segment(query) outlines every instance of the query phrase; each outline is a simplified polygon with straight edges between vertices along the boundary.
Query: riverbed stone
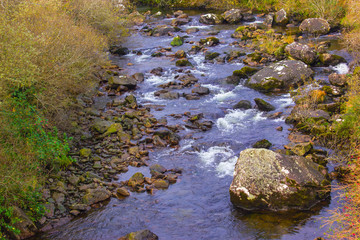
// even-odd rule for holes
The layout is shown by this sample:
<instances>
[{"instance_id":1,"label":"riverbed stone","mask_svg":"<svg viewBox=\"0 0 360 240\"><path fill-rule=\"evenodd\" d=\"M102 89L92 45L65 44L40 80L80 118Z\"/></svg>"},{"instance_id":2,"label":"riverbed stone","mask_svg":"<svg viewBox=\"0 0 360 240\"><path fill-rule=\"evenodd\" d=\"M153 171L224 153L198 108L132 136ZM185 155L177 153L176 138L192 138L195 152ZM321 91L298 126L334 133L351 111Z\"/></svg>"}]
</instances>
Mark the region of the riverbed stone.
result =
<instances>
[{"instance_id":1,"label":"riverbed stone","mask_svg":"<svg viewBox=\"0 0 360 240\"><path fill-rule=\"evenodd\" d=\"M110 126L114 123L109 121L108 121L98 118L96 119L95 119L91 127L92 130L102 134L106 132Z\"/></svg>"},{"instance_id":2,"label":"riverbed stone","mask_svg":"<svg viewBox=\"0 0 360 240\"><path fill-rule=\"evenodd\" d=\"M131 76L138 82L143 82L145 78L143 73L136 73Z\"/></svg>"},{"instance_id":3,"label":"riverbed stone","mask_svg":"<svg viewBox=\"0 0 360 240\"><path fill-rule=\"evenodd\" d=\"M241 78L247 78L255 74L258 70L257 68L253 68L248 66L246 66L244 67L239 70L235 70L233 73L233 75Z\"/></svg>"},{"instance_id":4,"label":"riverbed stone","mask_svg":"<svg viewBox=\"0 0 360 240\"><path fill-rule=\"evenodd\" d=\"M79 153L80 157L87 158L89 158L91 156L92 150L88 148L84 148L80 150Z\"/></svg>"},{"instance_id":5,"label":"riverbed stone","mask_svg":"<svg viewBox=\"0 0 360 240\"><path fill-rule=\"evenodd\" d=\"M192 93L194 93L200 95L206 95L210 94L210 89L205 87L200 86L195 88L193 90L192 88Z\"/></svg>"},{"instance_id":6,"label":"riverbed stone","mask_svg":"<svg viewBox=\"0 0 360 240\"><path fill-rule=\"evenodd\" d=\"M140 186L144 184L144 175L140 172L135 173L131 178L130 178L128 182L128 186L135 188L136 186Z\"/></svg>"},{"instance_id":7,"label":"riverbed stone","mask_svg":"<svg viewBox=\"0 0 360 240\"><path fill-rule=\"evenodd\" d=\"M290 142L290 143L284 146L285 148L290 150L294 153L299 156L305 156L313 147L313 146L311 142L297 143Z\"/></svg>"},{"instance_id":8,"label":"riverbed stone","mask_svg":"<svg viewBox=\"0 0 360 240\"><path fill-rule=\"evenodd\" d=\"M176 61L176 66L181 67L190 66L192 67L193 65L186 59L180 59Z\"/></svg>"},{"instance_id":9,"label":"riverbed stone","mask_svg":"<svg viewBox=\"0 0 360 240\"><path fill-rule=\"evenodd\" d=\"M266 139L263 139L258 141L251 147L256 148L262 148L269 149L272 145L272 143Z\"/></svg>"},{"instance_id":10,"label":"riverbed stone","mask_svg":"<svg viewBox=\"0 0 360 240\"><path fill-rule=\"evenodd\" d=\"M220 54L216 52L209 52L209 51L205 53L205 60L212 60L218 57L219 55L220 57Z\"/></svg>"},{"instance_id":11,"label":"riverbed stone","mask_svg":"<svg viewBox=\"0 0 360 240\"><path fill-rule=\"evenodd\" d=\"M241 109L245 110L253 108L252 107L251 102L247 100L242 100L240 101L232 107L234 108L232 109Z\"/></svg>"},{"instance_id":12,"label":"riverbed stone","mask_svg":"<svg viewBox=\"0 0 360 240\"><path fill-rule=\"evenodd\" d=\"M307 33L318 35L320 35L328 33L330 30L330 25L325 19L319 18L307 18L309 19L305 19L300 25L299 28L302 32Z\"/></svg>"},{"instance_id":13,"label":"riverbed stone","mask_svg":"<svg viewBox=\"0 0 360 240\"><path fill-rule=\"evenodd\" d=\"M274 22L275 20L276 25L285 26L286 26L286 25L289 21L286 11L283 9L279 10L279 11L275 13L274 18Z\"/></svg>"},{"instance_id":14,"label":"riverbed stone","mask_svg":"<svg viewBox=\"0 0 360 240\"><path fill-rule=\"evenodd\" d=\"M328 78L329 78L329 81L332 85L340 87L344 87L346 85L347 81L347 79L346 74L343 74L333 73L331 74L330 74Z\"/></svg>"},{"instance_id":15,"label":"riverbed stone","mask_svg":"<svg viewBox=\"0 0 360 240\"><path fill-rule=\"evenodd\" d=\"M285 47L285 52L292 57L298 60L300 60L304 62L309 65L314 64L317 59L317 55L315 51L311 49L308 45L295 42L291 44L290 44Z\"/></svg>"},{"instance_id":16,"label":"riverbed stone","mask_svg":"<svg viewBox=\"0 0 360 240\"><path fill-rule=\"evenodd\" d=\"M126 197L130 196L130 192L124 187L120 187L122 188L117 188L116 190L116 194L121 196Z\"/></svg>"},{"instance_id":17,"label":"riverbed stone","mask_svg":"<svg viewBox=\"0 0 360 240\"><path fill-rule=\"evenodd\" d=\"M304 63L300 61L294 60L284 60L277 63L274 63L269 66L264 68L255 74L250 78L246 84L248 87L264 92L271 92L275 90L287 90L292 87L296 87L304 81L311 79L314 73L309 66Z\"/></svg>"},{"instance_id":18,"label":"riverbed stone","mask_svg":"<svg viewBox=\"0 0 360 240\"><path fill-rule=\"evenodd\" d=\"M111 196L111 192L109 191L104 187L98 187L94 189L88 189L87 188L86 193L83 197L83 202L86 204L90 205L109 199Z\"/></svg>"},{"instance_id":19,"label":"riverbed stone","mask_svg":"<svg viewBox=\"0 0 360 240\"><path fill-rule=\"evenodd\" d=\"M200 31L199 28L189 28L187 29L186 30L187 35L188 34L192 34Z\"/></svg>"},{"instance_id":20,"label":"riverbed stone","mask_svg":"<svg viewBox=\"0 0 360 240\"><path fill-rule=\"evenodd\" d=\"M223 17L226 22L230 24L236 24L240 22L243 18L242 11L239 9L233 9L226 11L223 15Z\"/></svg>"},{"instance_id":21,"label":"riverbed stone","mask_svg":"<svg viewBox=\"0 0 360 240\"><path fill-rule=\"evenodd\" d=\"M171 43L171 46L179 46L183 45L183 40L180 36L176 36L176 38L175 36Z\"/></svg>"},{"instance_id":22,"label":"riverbed stone","mask_svg":"<svg viewBox=\"0 0 360 240\"><path fill-rule=\"evenodd\" d=\"M222 19L217 15L215 14L210 13L202 15L201 14L199 21L201 23L209 25L213 25L222 23Z\"/></svg>"},{"instance_id":23,"label":"riverbed stone","mask_svg":"<svg viewBox=\"0 0 360 240\"><path fill-rule=\"evenodd\" d=\"M186 54L184 50L179 50L175 53L175 57L181 59L182 58L186 58Z\"/></svg>"},{"instance_id":24,"label":"riverbed stone","mask_svg":"<svg viewBox=\"0 0 360 240\"><path fill-rule=\"evenodd\" d=\"M152 32L152 36L155 36L156 37L168 35L170 33L175 32L175 28L165 25L160 25L162 26L157 26Z\"/></svg>"},{"instance_id":25,"label":"riverbed stone","mask_svg":"<svg viewBox=\"0 0 360 240\"><path fill-rule=\"evenodd\" d=\"M158 179L154 181L153 184L155 188L160 189L167 189L169 186L169 182L166 180L160 179Z\"/></svg>"},{"instance_id":26,"label":"riverbed stone","mask_svg":"<svg viewBox=\"0 0 360 240\"><path fill-rule=\"evenodd\" d=\"M321 63L325 66L334 66L339 64L340 63L346 63L346 60L342 57L338 55L326 53L323 53L319 55L319 59Z\"/></svg>"},{"instance_id":27,"label":"riverbed stone","mask_svg":"<svg viewBox=\"0 0 360 240\"><path fill-rule=\"evenodd\" d=\"M267 15L266 15L264 20L263 23L264 25L268 27L272 27L274 20L274 14L272 13Z\"/></svg>"},{"instance_id":28,"label":"riverbed stone","mask_svg":"<svg viewBox=\"0 0 360 240\"><path fill-rule=\"evenodd\" d=\"M293 209L298 209L305 210L310 208L320 201L328 196L328 192L325 187L328 183L325 177L319 170L319 165L304 157L283 155L266 149L247 149L241 152L235 167L235 172L233 181L230 187L230 200L236 206L248 210L268 210L277 211Z\"/></svg>"},{"instance_id":29,"label":"riverbed stone","mask_svg":"<svg viewBox=\"0 0 360 240\"><path fill-rule=\"evenodd\" d=\"M275 110L275 107L269 103L262 99L258 98L254 99L254 100L259 110L267 112Z\"/></svg>"},{"instance_id":30,"label":"riverbed stone","mask_svg":"<svg viewBox=\"0 0 360 240\"><path fill-rule=\"evenodd\" d=\"M121 86L124 86L130 89L135 89L137 85L137 81L133 78L129 76L125 75L120 75L122 76L114 76L110 78L108 82L110 87L114 89L115 89Z\"/></svg>"},{"instance_id":31,"label":"riverbed stone","mask_svg":"<svg viewBox=\"0 0 360 240\"><path fill-rule=\"evenodd\" d=\"M143 230L139 231L130 233L125 236L119 238L118 240L157 240L159 239L157 235L156 235L152 232L148 230Z\"/></svg>"}]
</instances>

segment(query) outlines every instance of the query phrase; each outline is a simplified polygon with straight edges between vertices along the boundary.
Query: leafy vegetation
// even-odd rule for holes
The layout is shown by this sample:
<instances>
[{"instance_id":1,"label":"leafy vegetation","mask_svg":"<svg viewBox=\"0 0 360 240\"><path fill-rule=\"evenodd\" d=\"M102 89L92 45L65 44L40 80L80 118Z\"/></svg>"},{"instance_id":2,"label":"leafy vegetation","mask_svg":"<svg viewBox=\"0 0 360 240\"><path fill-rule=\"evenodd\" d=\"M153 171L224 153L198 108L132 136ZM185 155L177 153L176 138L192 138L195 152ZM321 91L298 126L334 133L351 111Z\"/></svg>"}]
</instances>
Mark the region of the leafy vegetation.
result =
<instances>
[{"instance_id":1,"label":"leafy vegetation","mask_svg":"<svg viewBox=\"0 0 360 240\"><path fill-rule=\"evenodd\" d=\"M114 43L116 38L126 34L124 8L110 0L72 0L68 1L54 0L23 0L9 1L3 0L0 7L0 145L0 239L7 239L9 233L19 233L14 226L18 220L14 215L13 207L19 207L33 220L37 220L44 214L40 190L47 175L52 172L57 171L73 162L72 158L68 156L71 139L64 134L60 134L55 125L63 124L69 117L67 113L77 95L83 93L96 84L96 80L93 76L97 70L96 66L102 66L108 64L106 50L110 43Z\"/></svg>"}]
</instances>

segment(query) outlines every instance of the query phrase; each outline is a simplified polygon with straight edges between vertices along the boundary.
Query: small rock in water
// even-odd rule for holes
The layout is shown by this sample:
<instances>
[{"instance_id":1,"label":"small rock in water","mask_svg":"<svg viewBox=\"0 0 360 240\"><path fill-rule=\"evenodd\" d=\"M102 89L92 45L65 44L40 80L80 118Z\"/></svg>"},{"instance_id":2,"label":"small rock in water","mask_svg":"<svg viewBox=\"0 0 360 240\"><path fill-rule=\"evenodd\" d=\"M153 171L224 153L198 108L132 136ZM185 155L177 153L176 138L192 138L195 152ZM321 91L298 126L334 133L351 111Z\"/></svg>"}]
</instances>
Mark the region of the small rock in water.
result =
<instances>
[{"instance_id":1,"label":"small rock in water","mask_svg":"<svg viewBox=\"0 0 360 240\"><path fill-rule=\"evenodd\" d=\"M272 145L273 144L266 139L263 139L259 141L252 145L254 146L251 147L256 148L262 148L269 149Z\"/></svg>"},{"instance_id":2,"label":"small rock in water","mask_svg":"<svg viewBox=\"0 0 360 240\"><path fill-rule=\"evenodd\" d=\"M275 107L269 103L259 98L258 98L254 99L254 100L259 110L268 112L271 111L275 110Z\"/></svg>"},{"instance_id":3,"label":"small rock in water","mask_svg":"<svg viewBox=\"0 0 360 240\"><path fill-rule=\"evenodd\" d=\"M148 230L143 230L139 231L130 233L125 236L119 238L118 240L157 240L159 239L157 235Z\"/></svg>"},{"instance_id":4,"label":"small rock in water","mask_svg":"<svg viewBox=\"0 0 360 240\"><path fill-rule=\"evenodd\" d=\"M243 109L245 110L250 109L252 108L251 103L250 101L246 100L243 100L239 101L235 106L234 104L233 109Z\"/></svg>"}]
</instances>

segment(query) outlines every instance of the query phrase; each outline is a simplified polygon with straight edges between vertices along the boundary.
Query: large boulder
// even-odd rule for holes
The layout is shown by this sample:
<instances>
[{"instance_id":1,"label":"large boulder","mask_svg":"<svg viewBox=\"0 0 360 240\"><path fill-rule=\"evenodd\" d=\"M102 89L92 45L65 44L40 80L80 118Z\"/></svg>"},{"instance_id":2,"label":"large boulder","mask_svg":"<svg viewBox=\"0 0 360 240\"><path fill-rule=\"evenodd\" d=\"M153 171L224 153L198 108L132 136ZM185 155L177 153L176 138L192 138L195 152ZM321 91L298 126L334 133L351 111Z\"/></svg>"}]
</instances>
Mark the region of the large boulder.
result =
<instances>
[{"instance_id":1,"label":"large boulder","mask_svg":"<svg viewBox=\"0 0 360 240\"><path fill-rule=\"evenodd\" d=\"M247 149L241 152L235 167L234 178L229 190L231 202L238 207L249 210L271 210L276 211L294 209L308 209L329 195L326 186L330 183L319 170L321 166L304 157L283 155L266 149Z\"/></svg>"},{"instance_id":2,"label":"large boulder","mask_svg":"<svg viewBox=\"0 0 360 240\"><path fill-rule=\"evenodd\" d=\"M217 16L216 14L209 13L207 14L201 15L199 20L200 22L201 23L209 25L213 25L222 23L222 19Z\"/></svg>"},{"instance_id":3,"label":"large boulder","mask_svg":"<svg viewBox=\"0 0 360 240\"><path fill-rule=\"evenodd\" d=\"M235 24L240 22L243 18L243 16L240 9L232 9L228 11L226 11L223 15L223 17L226 22L230 24Z\"/></svg>"},{"instance_id":4,"label":"large boulder","mask_svg":"<svg viewBox=\"0 0 360 240\"><path fill-rule=\"evenodd\" d=\"M299 27L300 31L307 33L313 34L317 35L326 34L330 31L330 25L325 19L319 18L308 18L303 21Z\"/></svg>"},{"instance_id":5,"label":"large boulder","mask_svg":"<svg viewBox=\"0 0 360 240\"><path fill-rule=\"evenodd\" d=\"M294 60L284 60L277 63L274 63L269 66L264 68L255 74L248 80L247 85L251 88L264 92L270 92L276 90L287 90L291 87L295 87L300 84L304 81L310 79L314 73L309 66L304 63L300 61Z\"/></svg>"},{"instance_id":6,"label":"large boulder","mask_svg":"<svg viewBox=\"0 0 360 240\"><path fill-rule=\"evenodd\" d=\"M294 58L302 61L306 63L307 64L313 64L317 60L317 56L315 51L311 49L308 45L295 42L291 44L290 44L285 47L285 52L289 55Z\"/></svg>"}]
</instances>

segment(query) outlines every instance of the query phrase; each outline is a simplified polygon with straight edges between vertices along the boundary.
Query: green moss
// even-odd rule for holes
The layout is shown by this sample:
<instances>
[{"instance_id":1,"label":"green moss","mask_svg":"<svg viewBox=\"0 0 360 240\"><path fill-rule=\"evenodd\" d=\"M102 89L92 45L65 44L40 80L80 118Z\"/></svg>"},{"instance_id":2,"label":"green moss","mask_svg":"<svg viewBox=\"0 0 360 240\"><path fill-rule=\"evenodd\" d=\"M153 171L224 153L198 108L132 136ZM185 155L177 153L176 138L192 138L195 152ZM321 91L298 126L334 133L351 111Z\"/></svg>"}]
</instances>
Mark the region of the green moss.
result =
<instances>
[{"instance_id":1,"label":"green moss","mask_svg":"<svg viewBox=\"0 0 360 240\"><path fill-rule=\"evenodd\" d=\"M272 77L268 77L263 80L258 84L247 84L252 88L261 91L265 92L269 92L277 88L281 88L283 85L283 83L276 78Z\"/></svg>"},{"instance_id":2,"label":"green moss","mask_svg":"<svg viewBox=\"0 0 360 240\"><path fill-rule=\"evenodd\" d=\"M220 56L220 54L216 52L207 52L205 55L205 60L212 60L219 56Z\"/></svg>"},{"instance_id":3,"label":"green moss","mask_svg":"<svg viewBox=\"0 0 360 240\"><path fill-rule=\"evenodd\" d=\"M216 45L220 43L219 39L215 37L209 37L205 39L201 39L200 42L200 44L204 45L209 43L212 42L214 46L215 45Z\"/></svg>"},{"instance_id":4,"label":"green moss","mask_svg":"<svg viewBox=\"0 0 360 240\"><path fill-rule=\"evenodd\" d=\"M234 76L239 76L237 77L244 78L249 77L254 74L254 73L258 71L258 69L249 67L250 66L247 66L243 67L243 68L239 70L235 70L233 73Z\"/></svg>"},{"instance_id":5,"label":"green moss","mask_svg":"<svg viewBox=\"0 0 360 240\"><path fill-rule=\"evenodd\" d=\"M176 61L176 66L182 67L187 66L188 66L192 67L193 65L186 59L179 59L181 60Z\"/></svg>"},{"instance_id":6,"label":"green moss","mask_svg":"<svg viewBox=\"0 0 360 240\"><path fill-rule=\"evenodd\" d=\"M332 88L329 86L323 86L322 89L325 93L330 94L332 93Z\"/></svg>"},{"instance_id":7,"label":"green moss","mask_svg":"<svg viewBox=\"0 0 360 240\"><path fill-rule=\"evenodd\" d=\"M175 36L171 43L172 46L179 46L183 45L183 40L180 36L176 36L176 38Z\"/></svg>"}]
</instances>

